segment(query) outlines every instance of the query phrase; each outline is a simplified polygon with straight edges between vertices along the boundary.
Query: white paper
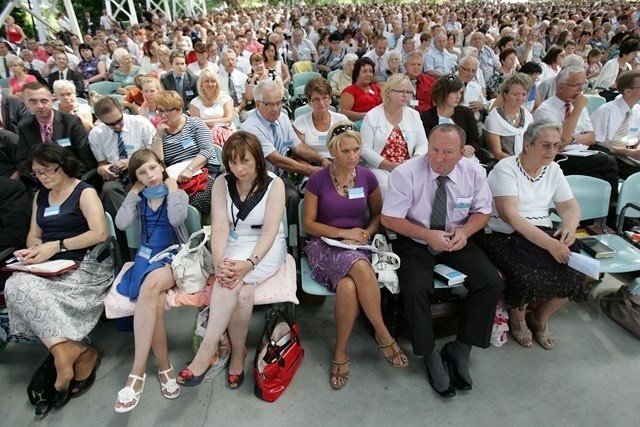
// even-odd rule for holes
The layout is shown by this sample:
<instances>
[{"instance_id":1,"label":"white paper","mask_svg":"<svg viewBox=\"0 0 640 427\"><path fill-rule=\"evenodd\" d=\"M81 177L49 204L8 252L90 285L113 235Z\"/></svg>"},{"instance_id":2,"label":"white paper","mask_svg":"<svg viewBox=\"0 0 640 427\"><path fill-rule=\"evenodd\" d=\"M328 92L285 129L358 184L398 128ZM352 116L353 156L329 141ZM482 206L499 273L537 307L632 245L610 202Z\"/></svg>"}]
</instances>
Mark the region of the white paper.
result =
<instances>
[{"instance_id":1,"label":"white paper","mask_svg":"<svg viewBox=\"0 0 640 427\"><path fill-rule=\"evenodd\" d=\"M376 248L370 245L353 245L342 243L341 241L334 239L323 237L320 238L329 245L346 249L354 250L358 249L365 250L374 251L378 252Z\"/></svg>"},{"instance_id":2,"label":"white paper","mask_svg":"<svg viewBox=\"0 0 640 427\"><path fill-rule=\"evenodd\" d=\"M186 169L190 164L192 160L185 160L187 161L180 162L167 167L166 171L169 177L176 179L182 171ZM193 177L202 173L201 169L193 171Z\"/></svg>"},{"instance_id":3,"label":"white paper","mask_svg":"<svg viewBox=\"0 0 640 427\"><path fill-rule=\"evenodd\" d=\"M628 156L624 156L628 159L638 164L640 164L640 159L638 159Z\"/></svg>"},{"instance_id":4,"label":"white paper","mask_svg":"<svg viewBox=\"0 0 640 427\"><path fill-rule=\"evenodd\" d=\"M600 264L598 260L589 256L578 253L572 252L568 262L568 266L584 274L597 280L599 280L600 272Z\"/></svg>"},{"instance_id":5,"label":"white paper","mask_svg":"<svg viewBox=\"0 0 640 427\"><path fill-rule=\"evenodd\" d=\"M567 156L580 157L588 157L596 154L599 152L591 150L589 151L569 150L571 151L565 151L561 153Z\"/></svg>"}]
</instances>

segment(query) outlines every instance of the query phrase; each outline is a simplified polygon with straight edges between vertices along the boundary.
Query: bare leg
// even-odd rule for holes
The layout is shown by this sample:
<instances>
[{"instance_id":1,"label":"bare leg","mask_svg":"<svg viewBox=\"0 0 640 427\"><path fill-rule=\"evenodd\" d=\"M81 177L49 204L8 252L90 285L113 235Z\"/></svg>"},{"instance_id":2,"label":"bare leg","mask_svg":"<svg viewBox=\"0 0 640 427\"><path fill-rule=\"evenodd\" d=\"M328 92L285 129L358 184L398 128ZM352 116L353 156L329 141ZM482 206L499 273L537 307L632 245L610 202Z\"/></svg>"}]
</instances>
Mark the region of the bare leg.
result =
<instances>
[{"instance_id":1,"label":"bare leg","mask_svg":"<svg viewBox=\"0 0 640 427\"><path fill-rule=\"evenodd\" d=\"M173 274L170 266L165 266L148 274L141 288L136 304L134 319L134 329L135 351L134 360L131 372L133 374L142 377L145 372L150 349L156 335L156 330L159 310L164 310L164 305L165 291L174 286ZM156 358L169 361L166 352L166 335L164 338L164 355L156 353ZM142 388L142 383L138 380L135 385Z\"/></svg>"},{"instance_id":2,"label":"bare leg","mask_svg":"<svg viewBox=\"0 0 640 427\"><path fill-rule=\"evenodd\" d=\"M365 313L375 331L376 340L382 348L394 342L394 339L389 332L383 320L381 310L381 299L379 287L374 271L369 262L365 260L359 260L354 264L349 272L356 286L357 300ZM394 365L401 365L407 363L406 355L401 354L392 359ZM388 357L393 355L396 350L401 350L395 345L383 349L384 354Z\"/></svg>"},{"instance_id":3,"label":"bare leg","mask_svg":"<svg viewBox=\"0 0 640 427\"><path fill-rule=\"evenodd\" d=\"M229 375L239 375L244 369L245 352L247 332L253 309L255 293L255 285L251 285L239 284L242 288L240 292L235 310L228 325L228 331L232 349L229 367Z\"/></svg>"},{"instance_id":4,"label":"bare leg","mask_svg":"<svg viewBox=\"0 0 640 427\"><path fill-rule=\"evenodd\" d=\"M226 329L235 310L241 289L244 288L240 284L232 289L222 288L216 280L213 286L208 324L207 325L205 336L196 355L191 363L188 367L195 376L199 376L206 370L210 363L211 358L217 350L218 343L222 335Z\"/></svg>"},{"instance_id":5,"label":"bare leg","mask_svg":"<svg viewBox=\"0 0 640 427\"><path fill-rule=\"evenodd\" d=\"M166 326L164 322L165 304L166 296L164 292L163 292L158 295L156 318L156 321L151 346L159 370L162 371L169 369L171 366L168 355L168 347L166 330Z\"/></svg>"},{"instance_id":6,"label":"bare leg","mask_svg":"<svg viewBox=\"0 0 640 427\"><path fill-rule=\"evenodd\" d=\"M546 349L550 349L554 347L555 343L548 327L548 322L551 316L562 306L566 304L569 300L565 298L561 299L555 298L542 304L538 307L532 319L536 330L536 340Z\"/></svg>"},{"instance_id":7,"label":"bare leg","mask_svg":"<svg viewBox=\"0 0 640 427\"><path fill-rule=\"evenodd\" d=\"M333 356L332 370L332 374L348 374L349 367L346 363L348 360L347 350L349 338L358 315L358 303L357 299L356 286L351 277L347 275L338 282L336 289L336 297L334 313L335 318L336 338ZM346 383L347 379L341 376L333 377L331 379L333 387L341 387Z\"/></svg>"}]
</instances>

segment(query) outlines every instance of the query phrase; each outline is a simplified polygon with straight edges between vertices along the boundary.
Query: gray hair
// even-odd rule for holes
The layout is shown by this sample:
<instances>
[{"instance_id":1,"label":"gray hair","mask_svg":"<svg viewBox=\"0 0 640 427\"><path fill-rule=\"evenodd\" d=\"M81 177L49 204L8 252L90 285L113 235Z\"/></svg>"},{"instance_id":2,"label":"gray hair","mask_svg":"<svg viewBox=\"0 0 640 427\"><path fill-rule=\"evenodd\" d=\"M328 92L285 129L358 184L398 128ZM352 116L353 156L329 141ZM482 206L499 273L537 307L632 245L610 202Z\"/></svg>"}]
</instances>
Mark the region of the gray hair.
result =
<instances>
[{"instance_id":1,"label":"gray hair","mask_svg":"<svg viewBox=\"0 0 640 427\"><path fill-rule=\"evenodd\" d=\"M583 67L583 69L585 64L583 58L576 54L571 54L567 56L566 56L564 60L562 61L560 65L561 69L562 69L574 66Z\"/></svg>"},{"instance_id":2,"label":"gray hair","mask_svg":"<svg viewBox=\"0 0 640 427\"><path fill-rule=\"evenodd\" d=\"M389 52L388 59L390 59L393 57L394 57L401 60L402 56L400 52L399 51L394 49Z\"/></svg>"},{"instance_id":3,"label":"gray hair","mask_svg":"<svg viewBox=\"0 0 640 427\"><path fill-rule=\"evenodd\" d=\"M342 66L343 68L347 66L347 64L351 63L355 63L356 60L357 62L358 56L354 53L347 53L344 57L342 62Z\"/></svg>"},{"instance_id":4,"label":"gray hair","mask_svg":"<svg viewBox=\"0 0 640 427\"><path fill-rule=\"evenodd\" d=\"M561 84L565 83L572 75L580 73L586 73L584 67L580 66L571 66L561 70L558 74L556 78L556 87Z\"/></svg>"},{"instance_id":5,"label":"gray hair","mask_svg":"<svg viewBox=\"0 0 640 427\"><path fill-rule=\"evenodd\" d=\"M462 58L468 57L472 57L477 58L478 56L478 49L472 46L467 46L462 49L461 55L462 53Z\"/></svg>"},{"instance_id":6,"label":"gray hair","mask_svg":"<svg viewBox=\"0 0 640 427\"><path fill-rule=\"evenodd\" d=\"M112 59L119 62L124 56L130 55L129 51L124 48L116 48L112 54Z\"/></svg>"},{"instance_id":7,"label":"gray hair","mask_svg":"<svg viewBox=\"0 0 640 427\"><path fill-rule=\"evenodd\" d=\"M415 50L407 54L405 58L405 64L411 60L414 59L419 58L422 62L423 60L423 54L419 51Z\"/></svg>"},{"instance_id":8,"label":"gray hair","mask_svg":"<svg viewBox=\"0 0 640 427\"><path fill-rule=\"evenodd\" d=\"M265 91L275 91L281 93L282 90L280 85L276 82L270 79L266 79L259 82L254 89L253 93L255 101L263 102L263 96Z\"/></svg>"},{"instance_id":9,"label":"gray hair","mask_svg":"<svg viewBox=\"0 0 640 427\"><path fill-rule=\"evenodd\" d=\"M76 94L76 88L73 82L68 80L56 80L53 84L53 90L55 95L57 96L60 92L61 91L66 89L72 91L75 96Z\"/></svg>"},{"instance_id":10,"label":"gray hair","mask_svg":"<svg viewBox=\"0 0 640 427\"><path fill-rule=\"evenodd\" d=\"M524 145L528 144L532 145L536 143L542 131L548 129L557 131L560 134L562 134L562 128L561 124L552 122L548 120L543 119L541 120L536 120L532 123L529 126L525 132L523 138L523 143Z\"/></svg>"},{"instance_id":11,"label":"gray hair","mask_svg":"<svg viewBox=\"0 0 640 427\"><path fill-rule=\"evenodd\" d=\"M466 143L466 132L459 126L455 124L449 123L439 124L434 127L429 134L427 139L429 141L433 140L433 134L437 131L445 133L457 133L461 141L461 149L463 149Z\"/></svg>"},{"instance_id":12,"label":"gray hair","mask_svg":"<svg viewBox=\"0 0 640 427\"><path fill-rule=\"evenodd\" d=\"M466 56L462 57L459 61L459 65L465 65L470 63L468 62L474 62L472 63L476 66L479 66L479 62L477 58L474 56L473 56L469 55L471 56Z\"/></svg>"}]
</instances>

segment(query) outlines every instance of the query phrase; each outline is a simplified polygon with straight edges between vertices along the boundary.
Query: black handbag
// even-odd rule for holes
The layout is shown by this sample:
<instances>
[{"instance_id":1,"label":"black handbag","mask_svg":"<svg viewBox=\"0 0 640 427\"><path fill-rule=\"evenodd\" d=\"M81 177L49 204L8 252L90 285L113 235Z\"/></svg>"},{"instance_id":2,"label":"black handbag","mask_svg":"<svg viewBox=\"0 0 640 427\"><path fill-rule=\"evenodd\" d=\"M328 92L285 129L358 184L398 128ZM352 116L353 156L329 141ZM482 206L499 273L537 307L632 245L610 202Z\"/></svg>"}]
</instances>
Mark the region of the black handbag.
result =
<instances>
[{"instance_id":1,"label":"black handbag","mask_svg":"<svg viewBox=\"0 0 640 427\"><path fill-rule=\"evenodd\" d=\"M43 415L49 412L53 404L55 393L55 383L57 376L53 355L50 353L41 365L35 371L27 388L28 396L31 404L35 406L35 415Z\"/></svg>"}]
</instances>

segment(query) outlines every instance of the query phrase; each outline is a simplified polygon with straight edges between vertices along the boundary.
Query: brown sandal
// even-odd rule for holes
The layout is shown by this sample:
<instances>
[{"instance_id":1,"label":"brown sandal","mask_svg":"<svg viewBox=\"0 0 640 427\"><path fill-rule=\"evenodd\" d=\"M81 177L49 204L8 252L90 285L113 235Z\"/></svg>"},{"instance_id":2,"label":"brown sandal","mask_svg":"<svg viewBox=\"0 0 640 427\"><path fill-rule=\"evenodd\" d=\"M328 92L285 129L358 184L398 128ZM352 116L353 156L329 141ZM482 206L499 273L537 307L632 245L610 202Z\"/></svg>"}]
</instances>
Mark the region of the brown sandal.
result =
<instances>
[{"instance_id":1,"label":"brown sandal","mask_svg":"<svg viewBox=\"0 0 640 427\"><path fill-rule=\"evenodd\" d=\"M332 359L332 367L330 377L330 381L331 387L335 390L339 390L343 388L347 384L349 377L349 372L348 368L345 372L341 372L343 366L349 364L350 360L348 359L343 362L339 363ZM337 370L334 372L334 368ZM340 379L342 381L340 384Z\"/></svg>"},{"instance_id":2,"label":"brown sandal","mask_svg":"<svg viewBox=\"0 0 640 427\"><path fill-rule=\"evenodd\" d=\"M406 368L409 364L408 359L406 355L402 349L398 345L396 340L393 340L390 344L386 345L379 345L379 347L383 352L384 357L389 365L395 368ZM389 356L384 355L384 350L388 349L390 347L393 353ZM404 357L405 361L406 362L398 363L393 362L400 357Z\"/></svg>"},{"instance_id":3,"label":"brown sandal","mask_svg":"<svg viewBox=\"0 0 640 427\"><path fill-rule=\"evenodd\" d=\"M534 336L536 340L544 349L548 350L552 350L555 344L553 337L548 327L548 322L539 322L534 316L532 312L528 319L535 329Z\"/></svg>"}]
</instances>

